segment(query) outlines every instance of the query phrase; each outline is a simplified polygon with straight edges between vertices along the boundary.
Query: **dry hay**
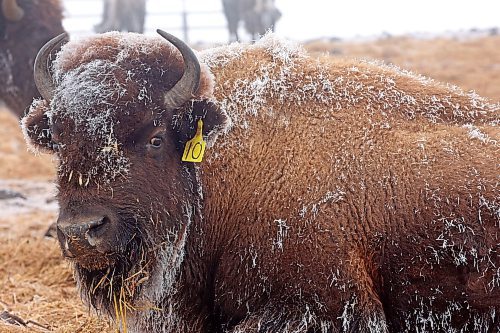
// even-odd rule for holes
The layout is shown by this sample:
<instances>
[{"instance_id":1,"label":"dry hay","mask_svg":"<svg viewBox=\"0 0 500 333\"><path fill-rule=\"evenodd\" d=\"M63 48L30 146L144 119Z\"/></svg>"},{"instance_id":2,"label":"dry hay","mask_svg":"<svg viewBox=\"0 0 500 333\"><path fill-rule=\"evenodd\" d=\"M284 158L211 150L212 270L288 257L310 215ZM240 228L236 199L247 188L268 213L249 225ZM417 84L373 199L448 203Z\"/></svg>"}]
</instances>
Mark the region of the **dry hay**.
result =
<instances>
[{"instance_id":1,"label":"dry hay","mask_svg":"<svg viewBox=\"0 0 500 333\"><path fill-rule=\"evenodd\" d=\"M54 166L51 157L46 155L40 156L35 156L27 150L26 144L20 129L18 120L13 114L0 107L0 123L1 127L0 144L0 179L10 179L14 178L21 179L32 179L45 180L52 179L55 174Z\"/></svg>"},{"instance_id":2,"label":"dry hay","mask_svg":"<svg viewBox=\"0 0 500 333\"><path fill-rule=\"evenodd\" d=\"M109 324L89 315L87 310L83 307L76 293L70 267L62 260L56 240L30 237L19 237L21 238L3 241L0 250L0 307L7 311L20 317L25 321L29 321L27 328L0 323L0 332L44 332L48 331L61 332L113 332Z\"/></svg>"},{"instance_id":3,"label":"dry hay","mask_svg":"<svg viewBox=\"0 0 500 333\"><path fill-rule=\"evenodd\" d=\"M337 57L349 57L378 59L435 79L439 81L454 84L465 90L475 90L479 95L490 98L495 101L500 101L500 47L500 36L488 36L463 39L451 38L420 39L409 37L392 37L371 41L359 42L318 40L307 44L306 49L311 52L318 53L327 53Z\"/></svg>"}]
</instances>

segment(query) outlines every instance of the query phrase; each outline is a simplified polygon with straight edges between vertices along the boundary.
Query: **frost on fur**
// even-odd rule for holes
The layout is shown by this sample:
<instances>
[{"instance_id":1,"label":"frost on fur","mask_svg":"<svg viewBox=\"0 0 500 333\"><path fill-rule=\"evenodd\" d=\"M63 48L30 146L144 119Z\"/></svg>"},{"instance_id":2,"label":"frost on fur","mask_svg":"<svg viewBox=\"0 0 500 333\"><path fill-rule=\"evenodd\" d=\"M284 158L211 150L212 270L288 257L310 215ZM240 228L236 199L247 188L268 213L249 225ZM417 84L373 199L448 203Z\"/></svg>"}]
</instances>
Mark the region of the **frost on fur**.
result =
<instances>
[{"instance_id":1,"label":"frost on fur","mask_svg":"<svg viewBox=\"0 0 500 333\"><path fill-rule=\"evenodd\" d=\"M33 154L38 154L43 152L48 153L51 147L48 145L45 146L40 144L39 142L50 138L50 133L48 129L28 128L28 123L29 119L37 114L43 114L48 113L49 109L45 100L35 99L32 104L28 113L25 117L21 119L20 123L22 132L28 148Z\"/></svg>"},{"instance_id":2,"label":"frost on fur","mask_svg":"<svg viewBox=\"0 0 500 333\"><path fill-rule=\"evenodd\" d=\"M215 94L221 94L218 100L223 110L227 111L234 126L245 128L249 125L248 116L257 116L261 111L266 111L266 115L276 118L280 117L276 110L265 110L271 100L277 100L282 103L307 107L307 102L318 102L325 105L324 114L312 115L322 117L339 110L350 108L364 108L369 116L377 112L387 119L384 126L390 127L396 112L408 119L413 119L418 116L422 116L434 123L447 120L459 123L473 120L500 109L500 105L491 103L472 92L467 94L454 86L439 84L430 79L399 68L371 61L360 62L350 67L339 67L334 76L327 71L321 61L312 59L298 46L292 43L278 38L272 34L268 34L254 45L248 46L235 44L201 52L200 59L214 71L219 72L221 67L228 67L246 54L259 52L260 55L272 57L272 61L262 63L256 70L253 78L233 77L229 82L217 82ZM400 83L407 79L432 88L440 94L429 95Z\"/></svg>"},{"instance_id":3,"label":"frost on fur","mask_svg":"<svg viewBox=\"0 0 500 333\"><path fill-rule=\"evenodd\" d=\"M149 37L137 34L121 34L113 32L105 34L83 38L64 45L53 64L56 87L55 95L46 114L51 125L58 119L64 119L71 122L71 131L90 139L93 145L92 151L88 151L85 165L73 165L67 170L60 170L60 174L68 178L78 174L82 184L95 183L106 184L121 175L127 175L131 163L123 152L117 131L120 124L119 117L132 117L141 112L154 112L148 109L156 96L154 77L168 77L173 70L156 68L155 59L147 59L153 54L180 61L180 56L173 46L160 37ZM197 99L211 98L213 93L213 78L205 65L201 65L202 73L199 89L193 98ZM41 102L35 101L31 110L38 109ZM104 49L98 47L103 43L108 43ZM64 153L65 147L60 145L60 151Z\"/></svg>"}]
</instances>

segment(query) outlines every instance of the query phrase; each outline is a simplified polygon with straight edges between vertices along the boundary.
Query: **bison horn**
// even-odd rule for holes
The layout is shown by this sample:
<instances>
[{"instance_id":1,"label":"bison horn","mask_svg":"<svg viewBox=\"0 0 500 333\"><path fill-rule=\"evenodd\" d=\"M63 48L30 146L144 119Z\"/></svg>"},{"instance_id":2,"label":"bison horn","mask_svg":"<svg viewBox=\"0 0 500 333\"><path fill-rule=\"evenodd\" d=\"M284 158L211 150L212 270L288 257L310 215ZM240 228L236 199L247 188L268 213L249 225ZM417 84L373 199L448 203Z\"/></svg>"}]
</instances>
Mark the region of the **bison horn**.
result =
<instances>
[{"instance_id":1,"label":"bison horn","mask_svg":"<svg viewBox=\"0 0 500 333\"><path fill-rule=\"evenodd\" d=\"M36 57L34 65L34 80L40 94L45 100L49 101L54 97L55 86L50 69L51 56L56 49L61 47L65 43L68 41L68 37L67 33L63 33L47 42L39 51Z\"/></svg>"},{"instance_id":2,"label":"bison horn","mask_svg":"<svg viewBox=\"0 0 500 333\"><path fill-rule=\"evenodd\" d=\"M184 61L184 73L180 80L175 85L172 89L165 93L164 98L165 107L169 109L174 109L179 107L189 100L193 98L194 94L198 89L200 78L200 65L198 60L192 49L181 40L170 34L158 29L157 32L159 34L165 39L174 45L180 52Z\"/></svg>"},{"instance_id":3,"label":"bison horn","mask_svg":"<svg viewBox=\"0 0 500 333\"><path fill-rule=\"evenodd\" d=\"M2 11L6 19L10 21L17 21L21 20L24 16L24 10L18 5L16 0L1 0L2 4L1 5Z\"/></svg>"}]
</instances>

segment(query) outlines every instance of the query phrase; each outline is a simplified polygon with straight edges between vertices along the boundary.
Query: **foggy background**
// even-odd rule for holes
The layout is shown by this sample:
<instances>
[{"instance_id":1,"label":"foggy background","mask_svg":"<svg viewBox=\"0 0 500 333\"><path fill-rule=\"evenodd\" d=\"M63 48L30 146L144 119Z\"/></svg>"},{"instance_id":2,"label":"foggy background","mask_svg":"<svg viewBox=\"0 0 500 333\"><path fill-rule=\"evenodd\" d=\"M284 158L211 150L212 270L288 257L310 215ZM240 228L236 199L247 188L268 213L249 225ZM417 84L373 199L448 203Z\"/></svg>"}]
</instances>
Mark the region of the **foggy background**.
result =
<instances>
[{"instance_id":1,"label":"foggy background","mask_svg":"<svg viewBox=\"0 0 500 333\"><path fill-rule=\"evenodd\" d=\"M457 1L449 0L428 0L412 1L390 0L356 0L346 1L324 0L275 0L276 7L283 13L276 25L276 31L279 35L292 39L302 41L321 38L368 38L386 35L414 34L423 37L468 31L472 29L485 30L500 26L500 1L492 0ZM221 0L148 0L145 28L147 34L152 34L158 27L184 38L182 30L183 14L185 11L188 30L188 40L192 43L202 42L225 43L229 40L225 20L222 10ZM64 27L73 35L92 34L92 27L100 21L102 10L102 0L64 0L65 14ZM249 39L240 26L242 40Z\"/></svg>"}]
</instances>

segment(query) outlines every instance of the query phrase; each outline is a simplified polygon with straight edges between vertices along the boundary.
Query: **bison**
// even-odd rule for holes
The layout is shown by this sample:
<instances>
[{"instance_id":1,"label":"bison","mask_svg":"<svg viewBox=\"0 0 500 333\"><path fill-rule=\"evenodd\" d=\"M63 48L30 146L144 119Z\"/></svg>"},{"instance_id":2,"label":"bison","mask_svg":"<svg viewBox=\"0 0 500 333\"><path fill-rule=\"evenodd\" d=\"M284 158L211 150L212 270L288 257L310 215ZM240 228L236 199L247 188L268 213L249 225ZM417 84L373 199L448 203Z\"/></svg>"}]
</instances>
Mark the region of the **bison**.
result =
<instances>
[{"instance_id":1,"label":"bison","mask_svg":"<svg viewBox=\"0 0 500 333\"><path fill-rule=\"evenodd\" d=\"M94 27L94 31L100 33L111 31L124 31L142 33L144 32L144 28L146 13L146 0L104 0L103 9L102 21Z\"/></svg>"},{"instance_id":2,"label":"bison","mask_svg":"<svg viewBox=\"0 0 500 333\"><path fill-rule=\"evenodd\" d=\"M24 111L31 103L34 97L40 97L33 79L33 63L39 49L52 38L64 32L62 25L62 8L59 0L34 1L30 0L0 0L1 4L0 21L0 100L4 101L9 109L21 118Z\"/></svg>"},{"instance_id":3,"label":"bison","mask_svg":"<svg viewBox=\"0 0 500 333\"><path fill-rule=\"evenodd\" d=\"M115 320L123 332L310 332L498 332L500 328L500 291L499 106L480 97L396 68L378 63L310 57L299 47L270 34L254 45L233 44L196 54L179 39L159 30L163 38L113 32L66 43L54 62L48 61L53 51L66 41L64 35L52 40L39 53L35 75L43 99L34 102L22 125L29 145L58 156L58 236L63 255L74 264L75 277L82 299L99 313ZM206 152L200 164L188 160L202 156L202 136L206 142Z\"/></svg>"},{"instance_id":4,"label":"bison","mask_svg":"<svg viewBox=\"0 0 500 333\"><path fill-rule=\"evenodd\" d=\"M281 12L276 7L273 0L222 0L223 10L226 19L229 32L229 41L239 41L238 29L240 21L243 21L246 30L254 40L260 35L264 35L269 30L274 31L276 22L278 21L281 16Z\"/></svg>"}]
</instances>

